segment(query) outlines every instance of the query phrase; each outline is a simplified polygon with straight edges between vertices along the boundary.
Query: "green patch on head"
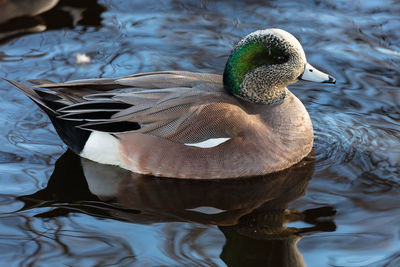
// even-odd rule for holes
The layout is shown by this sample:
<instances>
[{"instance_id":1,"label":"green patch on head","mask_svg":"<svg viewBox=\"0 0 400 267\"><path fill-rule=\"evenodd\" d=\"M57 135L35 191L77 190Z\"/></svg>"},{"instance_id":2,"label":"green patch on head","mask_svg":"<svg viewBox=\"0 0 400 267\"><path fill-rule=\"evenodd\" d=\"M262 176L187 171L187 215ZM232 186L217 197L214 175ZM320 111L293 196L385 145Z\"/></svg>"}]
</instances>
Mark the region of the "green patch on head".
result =
<instances>
[{"instance_id":1,"label":"green patch on head","mask_svg":"<svg viewBox=\"0 0 400 267\"><path fill-rule=\"evenodd\" d=\"M234 94L239 94L241 84L246 74L250 71L264 65L279 64L286 62L288 58L282 49L276 46L266 43L264 39L251 39L253 40L248 40L243 44L234 49L227 62L224 73L224 88Z\"/></svg>"}]
</instances>

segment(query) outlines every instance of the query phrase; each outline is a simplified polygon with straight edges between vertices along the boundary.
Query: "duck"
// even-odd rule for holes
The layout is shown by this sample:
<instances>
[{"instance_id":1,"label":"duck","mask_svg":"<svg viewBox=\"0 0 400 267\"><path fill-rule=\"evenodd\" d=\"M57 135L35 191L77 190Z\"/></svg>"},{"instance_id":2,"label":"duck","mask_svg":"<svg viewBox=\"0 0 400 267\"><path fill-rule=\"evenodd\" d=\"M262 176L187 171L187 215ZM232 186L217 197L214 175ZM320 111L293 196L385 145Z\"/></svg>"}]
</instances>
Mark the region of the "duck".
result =
<instances>
[{"instance_id":1,"label":"duck","mask_svg":"<svg viewBox=\"0 0 400 267\"><path fill-rule=\"evenodd\" d=\"M45 12L53 8L58 4L59 0L4 0L0 0L0 24L10 20L14 18L25 16L35 16Z\"/></svg>"},{"instance_id":2,"label":"duck","mask_svg":"<svg viewBox=\"0 0 400 267\"><path fill-rule=\"evenodd\" d=\"M312 151L314 137L311 119L304 105L286 86L304 80L323 83L336 83L335 78L317 69L307 62L305 53L299 41L290 33L281 29L270 28L250 33L236 44L227 60L223 74L202 73L185 71L160 71L134 74L117 78L94 78L69 81L59 83L44 79L30 80L31 86L20 82L7 80L37 104L49 117L57 133L65 144L75 153L84 158L103 164L115 165L135 173L164 177L202 179L240 178L264 175L284 170L298 163Z\"/></svg>"}]
</instances>

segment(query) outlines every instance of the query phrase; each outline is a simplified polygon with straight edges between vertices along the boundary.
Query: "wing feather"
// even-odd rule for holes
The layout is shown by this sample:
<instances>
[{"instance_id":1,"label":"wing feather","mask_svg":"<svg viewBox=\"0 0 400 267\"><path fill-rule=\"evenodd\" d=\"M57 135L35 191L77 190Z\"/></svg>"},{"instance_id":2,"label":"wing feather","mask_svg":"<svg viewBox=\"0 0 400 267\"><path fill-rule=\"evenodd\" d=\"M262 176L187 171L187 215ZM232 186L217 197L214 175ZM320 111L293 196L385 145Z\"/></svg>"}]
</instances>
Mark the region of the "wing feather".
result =
<instances>
[{"instance_id":1,"label":"wing feather","mask_svg":"<svg viewBox=\"0 0 400 267\"><path fill-rule=\"evenodd\" d=\"M181 71L167 71L136 74L120 78L81 79L62 83L57 83L47 80L32 80L35 86L29 87L16 83L20 89L36 101L43 105L47 105L52 98L59 103L56 110L57 118L67 120L73 120L80 123L76 126L82 129L117 133L121 132L134 131L163 137L177 142L200 141L205 140L210 137L229 137L225 133L208 128L216 127L212 122L212 113L203 114L206 106L214 103L231 103L235 100L222 88L222 79L221 75L196 73ZM195 117L197 121L197 125L191 125L190 120Z\"/></svg>"}]
</instances>

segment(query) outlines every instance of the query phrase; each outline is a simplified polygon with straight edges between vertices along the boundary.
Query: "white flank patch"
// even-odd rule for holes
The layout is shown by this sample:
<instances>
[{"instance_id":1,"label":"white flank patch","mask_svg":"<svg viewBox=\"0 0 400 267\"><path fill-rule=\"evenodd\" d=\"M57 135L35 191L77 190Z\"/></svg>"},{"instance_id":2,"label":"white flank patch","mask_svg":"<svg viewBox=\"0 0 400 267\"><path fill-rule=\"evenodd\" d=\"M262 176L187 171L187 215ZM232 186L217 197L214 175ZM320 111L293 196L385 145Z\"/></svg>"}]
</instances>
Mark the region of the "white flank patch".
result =
<instances>
[{"instance_id":1,"label":"white flank patch","mask_svg":"<svg viewBox=\"0 0 400 267\"><path fill-rule=\"evenodd\" d=\"M121 161L119 151L119 143L117 139L111 135L107 133L97 131L93 131L90 135L80 155L81 156L90 160L104 164L118 165L121 166Z\"/></svg>"},{"instance_id":2,"label":"white flank patch","mask_svg":"<svg viewBox=\"0 0 400 267\"><path fill-rule=\"evenodd\" d=\"M193 146L203 148L210 148L218 146L218 145L227 141L231 139L232 138L213 138L197 143L186 143L183 145L189 146Z\"/></svg>"},{"instance_id":3,"label":"white flank patch","mask_svg":"<svg viewBox=\"0 0 400 267\"><path fill-rule=\"evenodd\" d=\"M205 214L210 214L210 215L214 214L218 214L226 211L227 210L222 210L214 207L208 206L201 206L203 207L198 207L191 209L185 209L188 211L193 211Z\"/></svg>"}]
</instances>

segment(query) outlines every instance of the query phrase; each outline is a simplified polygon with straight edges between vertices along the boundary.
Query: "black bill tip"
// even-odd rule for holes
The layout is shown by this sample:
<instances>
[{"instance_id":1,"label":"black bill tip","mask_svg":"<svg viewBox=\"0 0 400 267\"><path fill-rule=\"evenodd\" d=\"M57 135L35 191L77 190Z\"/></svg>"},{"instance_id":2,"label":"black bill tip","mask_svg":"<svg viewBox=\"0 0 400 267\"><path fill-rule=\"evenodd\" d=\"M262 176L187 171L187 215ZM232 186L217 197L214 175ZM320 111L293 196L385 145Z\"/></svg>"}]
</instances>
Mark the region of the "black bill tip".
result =
<instances>
[{"instance_id":1,"label":"black bill tip","mask_svg":"<svg viewBox=\"0 0 400 267\"><path fill-rule=\"evenodd\" d=\"M329 74L329 79L325 81L322 82L325 83L330 83L335 84L336 83L336 79L330 75Z\"/></svg>"}]
</instances>

